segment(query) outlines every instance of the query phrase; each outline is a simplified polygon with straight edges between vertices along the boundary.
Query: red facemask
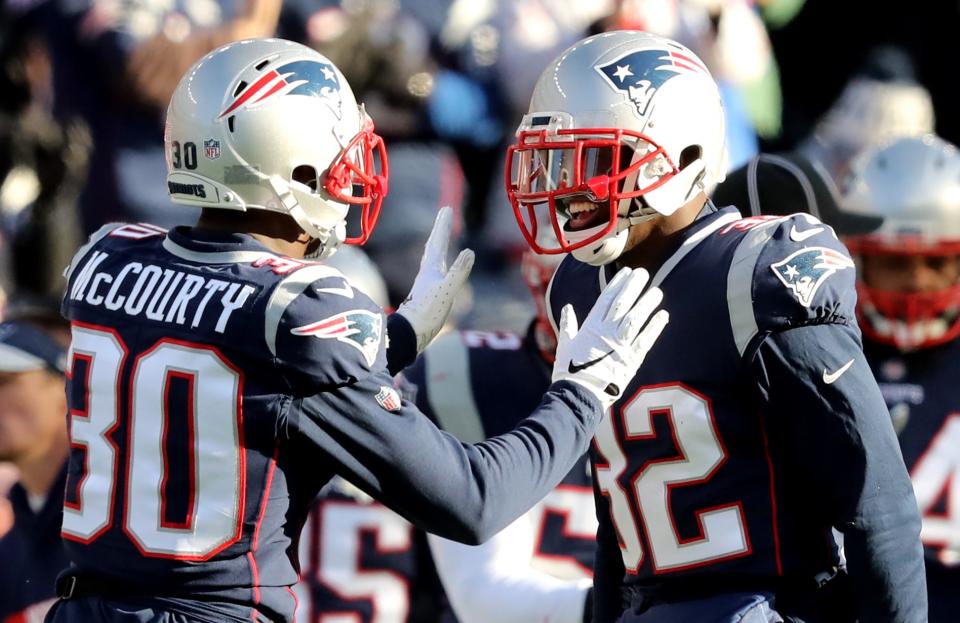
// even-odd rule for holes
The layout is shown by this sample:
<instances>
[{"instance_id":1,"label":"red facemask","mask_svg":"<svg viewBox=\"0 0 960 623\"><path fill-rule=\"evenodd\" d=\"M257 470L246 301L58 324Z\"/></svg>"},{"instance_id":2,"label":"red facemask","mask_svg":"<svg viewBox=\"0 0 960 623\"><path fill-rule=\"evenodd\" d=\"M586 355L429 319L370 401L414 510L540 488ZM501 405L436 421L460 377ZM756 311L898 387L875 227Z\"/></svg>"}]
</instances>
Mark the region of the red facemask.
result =
<instances>
[{"instance_id":1,"label":"red facemask","mask_svg":"<svg viewBox=\"0 0 960 623\"><path fill-rule=\"evenodd\" d=\"M678 169L662 148L645 136L634 131L611 128L533 130L520 132L516 143L508 148L505 171L506 192L523 235L532 249L539 254L562 254L590 245L609 235L617 225L617 211L621 200L639 197L661 186L678 173ZM583 240L569 241L558 218L558 209L566 210L557 200L579 196L597 202L604 202L609 212L605 227ZM652 182L644 186L631 182L632 190L627 191L625 182L629 177L642 178L642 169L657 159L661 164ZM540 243L544 238L539 230L541 223L550 223L557 246L545 247ZM649 146L645 154L630 163L635 150L624 143L626 138L640 146Z\"/></svg>"},{"instance_id":2,"label":"red facemask","mask_svg":"<svg viewBox=\"0 0 960 623\"><path fill-rule=\"evenodd\" d=\"M948 342L960 336L960 284L931 292L907 292L884 290L868 285L861 279L857 282L858 300L857 312L860 325L866 337L874 341L891 345L905 351L927 348ZM908 237L899 237L896 241L882 240L866 236L845 241L851 252L862 257L873 255L913 255L936 256L960 255L960 241L945 241L932 244Z\"/></svg>"},{"instance_id":3,"label":"red facemask","mask_svg":"<svg viewBox=\"0 0 960 623\"><path fill-rule=\"evenodd\" d=\"M368 240L378 220L383 200L388 191L389 166L386 149L382 138L375 133L372 122L368 122L344 149L328 170L323 183L324 190L338 201L352 205L362 205L362 212L360 222L361 230L359 236L347 237L344 243L362 245Z\"/></svg>"}]
</instances>

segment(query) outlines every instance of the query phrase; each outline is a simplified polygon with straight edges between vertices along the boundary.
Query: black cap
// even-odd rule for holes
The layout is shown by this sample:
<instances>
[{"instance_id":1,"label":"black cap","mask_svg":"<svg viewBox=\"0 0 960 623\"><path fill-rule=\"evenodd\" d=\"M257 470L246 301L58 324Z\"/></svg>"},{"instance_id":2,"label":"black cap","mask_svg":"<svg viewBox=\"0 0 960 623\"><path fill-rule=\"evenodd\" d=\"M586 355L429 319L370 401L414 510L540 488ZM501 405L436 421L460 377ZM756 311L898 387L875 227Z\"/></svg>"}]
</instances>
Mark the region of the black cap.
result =
<instances>
[{"instance_id":1,"label":"black cap","mask_svg":"<svg viewBox=\"0 0 960 623\"><path fill-rule=\"evenodd\" d=\"M66 349L51 337L27 324L18 322L0 322L0 372L15 373L46 369L64 375L66 368Z\"/></svg>"},{"instance_id":2,"label":"black cap","mask_svg":"<svg viewBox=\"0 0 960 623\"><path fill-rule=\"evenodd\" d=\"M818 163L797 152L786 152L777 154L759 154L742 167L728 174L724 182L720 183L712 195L713 202L718 206L735 205L745 217L763 215L782 216L800 212L810 214L832 227L841 235L860 235L873 232L883 223L881 218L847 213L839 209L839 195L835 185L826 170Z\"/></svg>"}]
</instances>

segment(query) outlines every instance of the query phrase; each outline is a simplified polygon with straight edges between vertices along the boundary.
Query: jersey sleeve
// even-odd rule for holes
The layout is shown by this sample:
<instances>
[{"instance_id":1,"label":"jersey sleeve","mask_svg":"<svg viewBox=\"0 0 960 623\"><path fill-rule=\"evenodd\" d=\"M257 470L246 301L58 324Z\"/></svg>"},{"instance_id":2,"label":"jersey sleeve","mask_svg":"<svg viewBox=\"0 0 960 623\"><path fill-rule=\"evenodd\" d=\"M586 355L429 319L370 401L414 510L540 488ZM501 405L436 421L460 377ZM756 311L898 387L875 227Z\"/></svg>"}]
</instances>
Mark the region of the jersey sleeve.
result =
<instances>
[{"instance_id":1,"label":"jersey sleeve","mask_svg":"<svg viewBox=\"0 0 960 623\"><path fill-rule=\"evenodd\" d=\"M911 484L883 398L861 349L858 331L852 324L831 323L793 327L764 337L750 365L761 400L761 413L768 428L771 452L778 459L779 478L808 489L806 498L822 501L813 512L822 513L822 519L842 532L850 579L855 589L860 620L900 623L925 620L926 605L922 547L919 538L920 520Z\"/></svg>"},{"instance_id":2,"label":"jersey sleeve","mask_svg":"<svg viewBox=\"0 0 960 623\"><path fill-rule=\"evenodd\" d=\"M413 364L417 357L417 347L416 334L407 319L400 314L392 313L387 318L387 331L388 335L386 349L387 367L391 374L396 375L406 368Z\"/></svg>"},{"instance_id":3,"label":"jersey sleeve","mask_svg":"<svg viewBox=\"0 0 960 623\"><path fill-rule=\"evenodd\" d=\"M504 623L526 623L530 621L549 623L581 623L584 619L584 605L591 581L587 579L575 580L562 580L530 567L537 537L531 518L524 515L494 536L490 541L478 546L469 546L431 535L427 536L431 552L446 593L460 623L485 623L489 621Z\"/></svg>"},{"instance_id":4,"label":"jersey sleeve","mask_svg":"<svg viewBox=\"0 0 960 623\"><path fill-rule=\"evenodd\" d=\"M819 324L846 324L856 329L855 308L856 304L855 265L844 245L839 241L831 228L810 215L796 214L762 223L747 232L734 252L727 279L729 317L739 352L744 356L765 334L801 326Z\"/></svg>"},{"instance_id":5,"label":"jersey sleeve","mask_svg":"<svg viewBox=\"0 0 960 623\"><path fill-rule=\"evenodd\" d=\"M327 265L313 264L297 270L276 285L267 303L264 332L267 345L279 369L295 393L311 393L317 389L350 384L368 376L374 371L386 369L386 325L383 310L365 294L354 287L342 273Z\"/></svg>"},{"instance_id":6,"label":"jersey sleeve","mask_svg":"<svg viewBox=\"0 0 960 623\"><path fill-rule=\"evenodd\" d=\"M358 380L292 402L286 426L292 435L301 436L331 459L334 470L420 528L454 540L470 543L484 542L531 507L558 484L586 449L602 412L595 398L571 382L558 382L549 388L536 411L510 432L470 446L441 431L392 387L393 380L383 367Z\"/></svg>"}]
</instances>

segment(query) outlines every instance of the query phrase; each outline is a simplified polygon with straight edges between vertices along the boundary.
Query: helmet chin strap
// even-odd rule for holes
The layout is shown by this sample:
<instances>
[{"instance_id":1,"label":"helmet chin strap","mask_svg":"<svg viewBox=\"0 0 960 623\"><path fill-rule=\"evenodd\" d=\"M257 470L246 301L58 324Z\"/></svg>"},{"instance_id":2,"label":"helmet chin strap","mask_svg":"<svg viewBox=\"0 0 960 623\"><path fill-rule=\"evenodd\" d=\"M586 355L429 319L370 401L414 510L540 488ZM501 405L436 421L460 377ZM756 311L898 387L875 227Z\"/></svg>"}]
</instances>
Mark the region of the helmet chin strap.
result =
<instances>
[{"instance_id":1,"label":"helmet chin strap","mask_svg":"<svg viewBox=\"0 0 960 623\"><path fill-rule=\"evenodd\" d=\"M345 223L342 222L336 225L331 235L326 240L321 242L313 252L305 255L305 259L320 260L326 259L334 255L346 238Z\"/></svg>"},{"instance_id":2,"label":"helmet chin strap","mask_svg":"<svg viewBox=\"0 0 960 623\"><path fill-rule=\"evenodd\" d=\"M283 206L285 212L290 215L303 231L311 237L320 241L317 249L306 256L309 259L325 259L333 255L346 237L345 224L342 220L331 230L321 228L309 218L295 194L295 185L303 186L295 182L289 183L278 175L274 175L269 178L269 184ZM305 185L302 192L309 192Z\"/></svg>"}]
</instances>

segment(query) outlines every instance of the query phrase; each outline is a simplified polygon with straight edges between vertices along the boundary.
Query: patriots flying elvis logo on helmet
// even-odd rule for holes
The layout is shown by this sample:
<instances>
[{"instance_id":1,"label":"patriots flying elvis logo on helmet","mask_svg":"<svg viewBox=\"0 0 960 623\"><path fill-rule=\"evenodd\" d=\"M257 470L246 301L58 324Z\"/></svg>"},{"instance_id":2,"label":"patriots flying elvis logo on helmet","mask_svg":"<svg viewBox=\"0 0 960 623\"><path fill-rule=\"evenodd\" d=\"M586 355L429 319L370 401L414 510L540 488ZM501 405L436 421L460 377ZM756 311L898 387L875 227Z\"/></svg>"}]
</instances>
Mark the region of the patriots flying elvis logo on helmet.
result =
<instances>
[{"instance_id":1,"label":"patriots flying elvis logo on helmet","mask_svg":"<svg viewBox=\"0 0 960 623\"><path fill-rule=\"evenodd\" d=\"M651 101L657 90L669 79L686 71L707 72L700 62L694 58L678 51L663 49L646 49L628 53L606 64L594 67L615 90L623 92L633 104L641 117L646 115Z\"/></svg>"},{"instance_id":2,"label":"patriots flying elvis logo on helmet","mask_svg":"<svg viewBox=\"0 0 960 623\"><path fill-rule=\"evenodd\" d=\"M309 335L322 339L334 339L349 344L362 352L368 366L372 366L378 353L381 336L382 319L380 315L366 310L354 309L305 325L290 330L293 335Z\"/></svg>"},{"instance_id":3,"label":"patriots flying elvis logo on helmet","mask_svg":"<svg viewBox=\"0 0 960 623\"><path fill-rule=\"evenodd\" d=\"M786 287L792 291L802 305L809 308L817 291L824 282L837 271L854 267L854 262L848 257L842 253L832 249L823 247L808 247L795 252L783 260L770 266L776 276Z\"/></svg>"},{"instance_id":4,"label":"patriots flying elvis logo on helmet","mask_svg":"<svg viewBox=\"0 0 960 623\"><path fill-rule=\"evenodd\" d=\"M340 112L340 83L336 72L332 65L312 60L301 60L288 63L271 70L235 95L234 99L219 116L221 118L242 107L251 107L262 104L270 98L289 95L306 95L328 100L339 118Z\"/></svg>"}]
</instances>

